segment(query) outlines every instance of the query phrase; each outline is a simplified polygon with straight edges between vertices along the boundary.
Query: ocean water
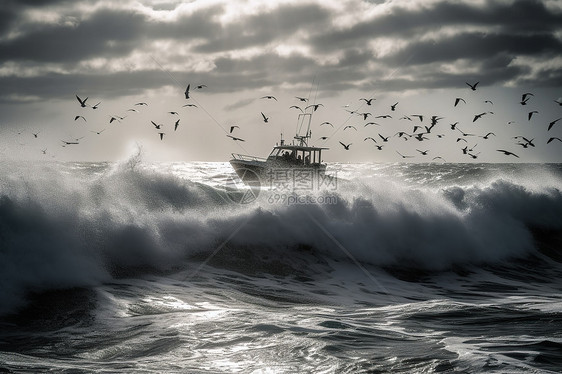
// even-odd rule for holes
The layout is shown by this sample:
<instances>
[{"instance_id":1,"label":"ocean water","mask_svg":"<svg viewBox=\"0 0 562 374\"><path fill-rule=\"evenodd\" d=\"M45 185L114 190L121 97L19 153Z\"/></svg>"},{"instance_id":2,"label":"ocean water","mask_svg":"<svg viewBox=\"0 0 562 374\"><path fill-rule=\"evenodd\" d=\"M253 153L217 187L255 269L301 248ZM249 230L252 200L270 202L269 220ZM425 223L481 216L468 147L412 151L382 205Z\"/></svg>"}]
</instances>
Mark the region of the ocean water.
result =
<instances>
[{"instance_id":1,"label":"ocean water","mask_svg":"<svg viewBox=\"0 0 562 374\"><path fill-rule=\"evenodd\" d=\"M228 163L183 163L151 164L134 157L122 163L36 163L0 162L0 370L4 373L408 373L558 373L562 368L562 164L331 164L327 171L336 178L322 187L311 184L289 193L294 176L277 185L249 191L238 183Z\"/></svg>"}]
</instances>

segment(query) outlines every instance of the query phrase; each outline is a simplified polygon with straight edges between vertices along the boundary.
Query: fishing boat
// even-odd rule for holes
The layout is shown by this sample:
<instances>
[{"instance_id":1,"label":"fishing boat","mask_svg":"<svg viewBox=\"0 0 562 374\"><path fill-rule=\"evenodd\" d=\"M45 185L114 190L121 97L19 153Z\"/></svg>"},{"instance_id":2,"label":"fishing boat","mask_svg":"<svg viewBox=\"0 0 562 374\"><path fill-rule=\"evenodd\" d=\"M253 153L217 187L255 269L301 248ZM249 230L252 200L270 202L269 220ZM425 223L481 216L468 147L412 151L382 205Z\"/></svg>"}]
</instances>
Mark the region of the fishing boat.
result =
<instances>
[{"instance_id":1,"label":"fishing boat","mask_svg":"<svg viewBox=\"0 0 562 374\"><path fill-rule=\"evenodd\" d=\"M230 163L236 173L245 184L252 186L260 185L262 186L283 181L294 180L296 175L302 176L307 175L313 178L323 177L326 169L326 164L322 160L322 151L328 150L328 148L320 147L309 145L311 134L310 126L312 117L312 113L301 113L298 117L296 134L290 144L285 143L282 134L280 141L275 145L267 158L238 154L233 153Z\"/></svg>"}]
</instances>

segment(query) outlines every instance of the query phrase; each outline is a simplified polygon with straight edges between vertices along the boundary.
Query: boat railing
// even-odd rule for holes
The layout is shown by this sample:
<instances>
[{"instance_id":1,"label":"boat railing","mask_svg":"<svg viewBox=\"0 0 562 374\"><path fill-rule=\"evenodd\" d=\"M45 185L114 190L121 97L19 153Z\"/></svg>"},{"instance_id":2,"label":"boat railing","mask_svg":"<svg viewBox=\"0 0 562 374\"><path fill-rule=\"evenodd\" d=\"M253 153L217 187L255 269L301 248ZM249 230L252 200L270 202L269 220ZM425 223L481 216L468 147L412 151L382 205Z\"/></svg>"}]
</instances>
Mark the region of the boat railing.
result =
<instances>
[{"instance_id":1,"label":"boat railing","mask_svg":"<svg viewBox=\"0 0 562 374\"><path fill-rule=\"evenodd\" d=\"M233 160L234 159L244 161L266 161L266 158L253 156L240 154L232 153Z\"/></svg>"}]
</instances>

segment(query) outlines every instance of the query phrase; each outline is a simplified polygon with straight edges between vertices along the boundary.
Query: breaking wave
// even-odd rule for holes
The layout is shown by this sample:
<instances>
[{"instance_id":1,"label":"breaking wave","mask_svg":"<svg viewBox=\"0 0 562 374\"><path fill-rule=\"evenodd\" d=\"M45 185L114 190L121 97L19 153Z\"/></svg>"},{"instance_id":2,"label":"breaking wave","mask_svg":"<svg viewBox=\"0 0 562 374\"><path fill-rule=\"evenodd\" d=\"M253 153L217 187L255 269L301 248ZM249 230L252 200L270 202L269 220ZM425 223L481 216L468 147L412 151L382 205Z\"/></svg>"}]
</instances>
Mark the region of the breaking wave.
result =
<instances>
[{"instance_id":1,"label":"breaking wave","mask_svg":"<svg viewBox=\"0 0 562 374\"><path fill-rule=\"evenodd\" d=\"M401 266L427 270L446 270L452 267L485 264L499 264L531 256L561 257L557 247L540 241L547 236L559 241L562 230L562 198L559 174L545 176L543 184L500 175L484 181L456 184L454 179L438 185L405 183L403 179L392 178L392 166L383 172L385 177L374 175L340 182L336 190L315 192L316 197L330 197L330 204L271 204L270 191L263 191L254 203L237 204L223 188L198 182L188 176L159 171L131 161L116 166L105 164L51 163L29 164L7 163L0 165L0 172L4 177L0 184L0 313L10 312L25 304L27 294L46 290L93 286L107 282L116 277L181 270L186 264L211 257L222 246L228 246L228 256L214 258L218 267L237 263L236 256L252 261L272 259L290 269L294 265L287 253L314 254L330 261L350 260L381 267ZM425 178L437 175L429 169Z\"/></svg>"}]
</instances>

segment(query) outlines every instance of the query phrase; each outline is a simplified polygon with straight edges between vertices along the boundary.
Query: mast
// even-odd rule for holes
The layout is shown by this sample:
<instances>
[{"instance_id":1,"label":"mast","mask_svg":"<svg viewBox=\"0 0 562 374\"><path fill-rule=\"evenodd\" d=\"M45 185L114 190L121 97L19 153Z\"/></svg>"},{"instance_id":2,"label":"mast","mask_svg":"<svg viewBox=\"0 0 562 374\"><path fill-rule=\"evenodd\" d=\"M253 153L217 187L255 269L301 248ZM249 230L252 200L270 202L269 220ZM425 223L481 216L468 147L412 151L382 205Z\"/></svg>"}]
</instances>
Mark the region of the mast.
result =
<instances>
[{"instance_id":1,"label":"mast","mask_svg":"<svg viewBox=\"0 0 562 374\"><path fill-rule=\"evenodd\" d=\"M294 138L298 141L298 146L308 146L308 140L311 136L310 127L312 117L312 113L302 113L298 115L296 134Z\"/></svg>"}]
</instances>

